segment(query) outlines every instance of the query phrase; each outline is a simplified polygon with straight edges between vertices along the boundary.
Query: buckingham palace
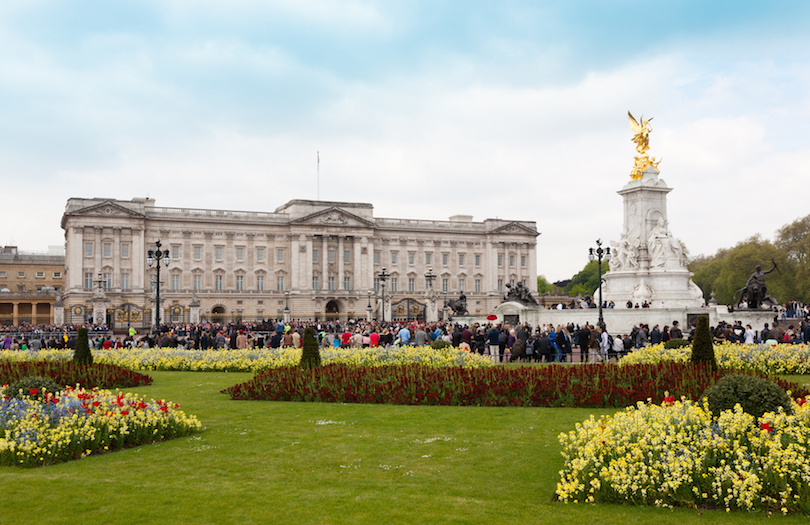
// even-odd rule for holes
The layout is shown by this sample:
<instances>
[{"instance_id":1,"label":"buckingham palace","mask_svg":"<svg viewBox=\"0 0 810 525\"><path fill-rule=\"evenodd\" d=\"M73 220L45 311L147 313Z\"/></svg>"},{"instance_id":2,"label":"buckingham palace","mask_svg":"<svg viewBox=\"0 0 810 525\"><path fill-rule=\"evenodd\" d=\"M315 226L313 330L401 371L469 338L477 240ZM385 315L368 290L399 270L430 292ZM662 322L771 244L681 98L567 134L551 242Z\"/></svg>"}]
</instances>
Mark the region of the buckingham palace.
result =
<instances>
[{"instance_id":1,"label":"buckingham palace","mask_svg":"<svg viewBox=\"0 0 810 525\"><path fill-rule=\"evenodd\" d=\"M522 282L534 291L536 279L536 239L539 234L535 222L497 219L475 222L470 215L457 215L445 220L374 218L373 204L364 203L293 200L270 212L237 211L160 207L149 197L129 200L69 198L61 223L65 236L64 323L103 322L118 329L129 326L145 329L156 322L155 302L159 291L161 323L277 319L285 315L291 319L312 320L370 318L390 320L435 318L447 315L445 304L465 294L469 316L485 316L501 303L508 284ZM156 251L158 242L164 259L148 265L149 250Z\"/></svg>"}]
</instances>

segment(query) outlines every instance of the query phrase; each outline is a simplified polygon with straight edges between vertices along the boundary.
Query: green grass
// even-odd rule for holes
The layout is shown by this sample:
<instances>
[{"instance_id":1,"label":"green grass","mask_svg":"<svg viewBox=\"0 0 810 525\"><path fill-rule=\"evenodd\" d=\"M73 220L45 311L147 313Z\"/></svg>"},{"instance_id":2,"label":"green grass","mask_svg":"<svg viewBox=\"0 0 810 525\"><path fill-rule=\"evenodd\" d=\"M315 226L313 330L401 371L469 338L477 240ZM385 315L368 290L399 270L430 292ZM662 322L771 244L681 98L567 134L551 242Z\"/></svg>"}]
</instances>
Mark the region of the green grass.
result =
<instances>
[{"instance_id":1,"label":"green grass","mask_svg":"<svg viewBox=\"0 0 810 525\"><path fill-rule=\"evenodd\" d=\"M218 390L252 377L246 373L151 372L155 384L128 390L181 403L181 408L198 416L207 430L198 435L53 466L29 470L0 466L0 523L196 523L374 523L654 523L659 524L718 523L760 523L764 515L689 509L674 510L612 505L562 505L551 500L562 463L557 435L593 413L598 415L611 410L527 408L429 407L231 401ZM807 523L807 516L771 517L772 522Z\"/></svg>"}]
</instances>

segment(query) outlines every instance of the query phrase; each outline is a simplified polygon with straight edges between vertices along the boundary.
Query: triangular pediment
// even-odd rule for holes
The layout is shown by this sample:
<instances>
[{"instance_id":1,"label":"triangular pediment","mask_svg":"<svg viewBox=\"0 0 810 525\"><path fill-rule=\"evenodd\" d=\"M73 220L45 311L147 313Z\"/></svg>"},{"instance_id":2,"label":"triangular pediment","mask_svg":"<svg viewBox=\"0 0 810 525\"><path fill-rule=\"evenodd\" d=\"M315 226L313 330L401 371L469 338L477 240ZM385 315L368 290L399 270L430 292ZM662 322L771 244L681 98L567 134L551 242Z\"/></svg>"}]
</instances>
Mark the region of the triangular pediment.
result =
<instances>
[{"instance_id":1,"label":"triangular pediment","mask_svg":"<svg viewBox=\"0 0 810 525\"><path fill-rule=\"evenodd\" d=\"M331 207L294 220L289 224L300 225L325 226L354 227L365 227L367 228L375 226L372 222L337 207Z\"/></svg>"},{"instance_id":2,"label":"triangular pediment","mask_svg":"<svg viewBox=\"0 0 810 525\"><path fill-rule=\"evenodd\" d=\"M497 228L491 231L490 233L507 234L511 233L518 234L527 235L525 234L536 236L540 234L536 229L530 228L522 224L513 221Z\"/></svg>"},{"instance_id":3,"label":"triangular pediment","mask_svg":"<svg viewBox=\"0 0 810 525\"><path fill-rule=\"evenodd\" d=\"M83 215L113 217L144 218L146 216L142 214L122 206L111 200L107 200L96 204L75 210L70 212L71 215Z\"/></svg>"}]
</instances>

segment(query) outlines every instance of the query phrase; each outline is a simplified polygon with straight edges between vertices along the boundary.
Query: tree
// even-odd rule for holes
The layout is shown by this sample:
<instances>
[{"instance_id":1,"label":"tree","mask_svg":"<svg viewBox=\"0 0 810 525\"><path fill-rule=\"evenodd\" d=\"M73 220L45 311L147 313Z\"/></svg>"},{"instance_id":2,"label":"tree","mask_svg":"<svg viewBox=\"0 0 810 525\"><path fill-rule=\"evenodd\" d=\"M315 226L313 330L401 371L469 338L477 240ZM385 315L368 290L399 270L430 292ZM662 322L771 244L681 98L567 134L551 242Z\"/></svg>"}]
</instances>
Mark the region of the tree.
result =
<instances>
[{"instance_id":1,"label":"tree","mask_svg":"<svg viewBox=\"0 0 810 525\"><path fill-rule=\"evenodd\" d=\"M300 366L303 368L316 368L321 366L321 358L315 330L313 327L307 327L304 332L302 347L302 354L300 362Z\"/></svg>"},{"instance_id":2,"label":"tree","mask_svg":"<svg viewBox=\"0 0 810 525\"><path fill-rule=\"evenodd\" d=\"M810 302L810 214L780 228L777 232L775 245L780 249L784 251L791 266L790 270L794 278L795 287L794 291L795 295L786 299L795 299L804 302Z\"/></svg>"},{"instance_id":3,"label":"tree","mask_svg":"<svg viewBox=\"0 0 810 525\"><path fill-rule=\"evenodd\" d=\"M743 288L757 265L762 265L765 270L769 268L773 259L782 270L768 275L768 293L778 300L783 301L796 298L795 282L791 264L785 252L769 241L762 239L758 234L730 248L720 250L712 257L698 257L689 265L689 269L694 272L693 280L703 291L706 300L714 290L718 302L722 304L733 304L740 298L735 296L736 292Z\"/></svg>"},{"instance_id":4,"label":"tree","mask_svg":"<svg viewBox=\"0 0 810 525\"><path fill-rule=\"evenodd\" d=\"M89 345L87 328L81 327L78 331L77 339L73 357L74 364L82 365L92 365L93 361L93 357Z\"/></svg>"},{"instance_id":5,"label":"tree","mask_svg":"<svg viewBox=\"0 0 810 525\"><path fill-rule=\"evenodd\" d=\"M556 286L551 283L543 276L539 275L537 278L537 290L540 295L543 295L547 293L554 293L556 290Z\"/></svg>"},{"instance_id":6,"label":"tree","mask_svg":"<svg viewBox=\"0 0 810 525\"><path fill-rule=\"evenodd\" d=\"M710 365L714 371L717 369L717 365L714 352L712 338L710 331L708 315L700 315L697 319L697 323L693 339L691 359L690 360L693 364L706 363Z\"/></svg>"},{"instance_id":7,"label":"tree","mask_svg":"<svg viewBox=\"0 0 810 525\"><path fill-rule=\"evenodd\" d=\"M565 288L565 292L570 296L589 294L593 294L596 289L598 289L600 277L598 270L598 261L594 260L587 263L582 270L573 277L570 282ZM607 262L603 260L602 269L602 276L608 271L608 266Z\"/></svg>"}]
</instances>

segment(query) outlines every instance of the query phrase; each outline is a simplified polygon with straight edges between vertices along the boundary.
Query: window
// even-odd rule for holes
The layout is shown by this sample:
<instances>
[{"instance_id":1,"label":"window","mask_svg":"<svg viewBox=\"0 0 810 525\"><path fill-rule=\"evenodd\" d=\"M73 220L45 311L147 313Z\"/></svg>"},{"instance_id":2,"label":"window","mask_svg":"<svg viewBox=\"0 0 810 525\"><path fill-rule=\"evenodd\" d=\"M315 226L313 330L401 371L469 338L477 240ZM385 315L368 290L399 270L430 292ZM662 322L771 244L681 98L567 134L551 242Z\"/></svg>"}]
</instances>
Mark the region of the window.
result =
<instances>
[{"instance_id":1,"label":"window","mask_svg":"<svg viewBox=\"0 0 810 525\"><path fill-rule=\"evenodd\" d=\"M503 265L503 254L498 254L497 259L497 265L498 267L502 267Z\"/></svg>"},{"instance_id":2,"label":"window","mask_svg":"<svg viewBox=\"0 0 810 525\"><path fill-rule=\"evenodd\" d=\"M346 276L344 279L343 286L344 290L351 290L351 277Z\"/></svg>"},{"instance_id":3,"label":"window","mask_svg":"<svg viewBox=\"0 0 810 525\"><path fill-rule=\"evenodd\" d=\"M334 276L329 276L328 279L328 290L333 291L331 290L335 290L335 280Z\"/></svg>"},{"instance_id":4,"label":"window","mask_svg":"<svg viewBox=\"0 0 810 525\"><path fill-rule=\"evenodd\" d=\"M377 277L375 277L373 281L373 284L375 292L379 292L381 283L379 278Z\"/></svg>"},{"instance_id":5,"label":"window","mask_svg":"<svg viewBox=\"0 0 810 525\"><path fill-rule=\"evenodd\" d=\"M374 251L374 263L375 265L379 265L381 256L379 251Z\"/></svg>"},{"instance_id":6,"label":"window","mask_svg":"<svg viewBox=\"0 0 810 525\"><path fill-rule=\"evenodd\" d=\"M62 278L62 272L53 272L53 277L54 279L58 279ZM0 277L5 277L5 272L2 272L2 276L1 274Z\"/></svg>"},{"instance_id":7,"label":"window","mask_svg":"<svg viewBox=\"0 0 810 525\"><path fill-rule=\"evenodd\" d=\"M201 290L202 288L202 275L198 274L194 274L196 275L193 275L193 288L196 290Z\"/></svg>"},{"instance_id":8,"label":"window","mask_svg":"<svg viewBox=\"0 0 810 525\"><path fill-rule=\"evenodd\" d=\"M178 274L172 274L171 277L171 289L174 290L179 290L180 288L180 275Z\"/></svg>"},{"instance_id":9,"label":"window","mask_svg":"<svg viewBox=\"0 0 810 525\"><path fill-rule=\"evenodd\" d=\"M351 263L351 254L350 250L344 250L343 256L344 258L344 263L348 263L347 264Z\"/></svg>"},{"instance_id":10,"label":"window","mask_svg":"<svg viewBox=\"0 0 810 525\"><path fill-rule=\"evenodd\" d=\"M237 247L236 250L236 261L241 262L243 261L244 257L244 248L242 247Z\"/></svg>"},{"instance_id":11,"label":"window","mask_svg":"<svg viewBox=\"0 0 810 525\"><path fill-rule=\"evenodd\" d=\"M222 275L215 275L214 279L215 289L215 290L220 291L223 289L223 282Z\"/></svg>"},{"instance_id":12,"label":"window","mask_svg":"<svg viewBox=\"0 0 810 525\"><path fill-rule=\"evenodd\" d=\"M125 290L129 289L130 287L130 274L128 273L122 273L120 278L121 282L121 288Z\"/></svg>"},{"instance_id":13,"label":"window","mask_svg":"<svg viewBox=\"0 0 810 525\"><path fill-rule=\"evenodd\" d=\"M509 265L510 267L514 267L515 265L515 257L514 255L510 255L509 258Z\"/></svg>"},{"instance_id":14,"label":"window","mask_svg":"<svg viewBox=\"0 0 810 525\"><path fill-rule=\"evenodd\" d=\"M264 289L264 276L260 275L259 274L256 278L256 282L257 290L259 291L263 291Z\"/></svg>"},{"instance_id":15,"label":"window","mask_svg":"<svg viewBox=\"0 0 810 525\"><path fill-rule=\"evenodd\" d=\"M37 279L38 278L43 278L45 277L45 273L43 271L39 271L35 273Z\"/></svg>"},{"instance_id":16,"label":"window","mask_svg":"<svg viewBox=\"0 0 810 525\"><path fill-rule=\"evenodd\" d=\"M459 290L460 292L464 292L465 290L465 285L466 281L464 278L460 278L459 281Z\"/></svg>"},{"instance_id":17,"label":"window","mask_svg":"<svg viewBox=\"0 0 810 525\"><path fill-rule=\"evenodd\" d=\"M481 292L481 279L475 279L474 286L474 290L476 293Z\"/></svg>"},{"instance_id":18,"label":"window","mask_svg":"<svg viewBox=\"0 0 810 525\"><path fill-rule=\"evenodd\" d=\"M128 243L122 243L120 246L121 258L129 258L130 256L130 244Z\"/></svg>"},{"instance_id":19,"label":"window","mask_svg":"<svg viewBox=\"0 0 810 525\"><path fill-rule=\"evenodd\" d=\"M103 243L103 257L108 258L112 256L112 244L108 242L104 242L106 243Z\"/></svg>"},{"instance_id":20,"label":"window","mask_svg":"<svg viewBox=\"0 0 810 525\"><path fill-rule=\"evenodd\" d=\"M283 248L279 248L278 250L277 248L277 262L280 263L284 263L284 250Z\"/></svg>"},{"instance_id":21,"label":"window","mask_svg":"<svg viewBox=\"0 0 810 525\"><path fill-rule=\"evenodd\" d=\"M176 261L180 259L180 246L178 245L172 245L171 250L171 259L173 259Z\"/></svg>"},{"instance_id":22,"label":"window","mask_svg":"<svg viewBox=\"0 0 810 525\"><path fill-rule=\"evenodd\" d=\"M398 252L391 252L391 263L392 265L396 265L397 264L398 256Z\"/></svg>"},{"instance_id":23,"label":"window","mask_svg":"<svg viewBox=\"0 0 810 525\"><path fill-rule=\"evenodd\" d=\"M498 292L503 292L503 279L498 279L497 282L497 288Z\"/></svg>"},{"instance_id":24,"label":"window","mask_svg":"<svg viewBox=\"0 0 810 525\"><path fill-rule=\"evenodd\" d=\"M449 262L449 254L445 253L443 253L442 256L442 264L443 266L447 266Z\"/></svg>"},{"instance_id":25,"label":"window","mask_svg":"<svg viewBox=\"0 0 810 525\"><path fill-rule=\"evenodd\" d=\"M335 250L331 249L329 250L328 251L328 262L330 263L334 263L335 261Z\"/></svg>"},{"instance_id":26,"label":"window","mask_svg":"<svg viewBox=\"0 0 810 525\"><path fill-rule=\"evenodd\" d=\"M459 254L459 266L464 266L465 262L465 255L463 254Z\"/></svg>"},{"instance_id":27,"label":"window","mask_svg":"<svg viewBox=\"0 0 810 525\"><path fill-rule=\"evenodd\" d=\"M6 272L4 271L0 271L0 278L6 278Z\"/></svg>"},{"instance_id":28,"label":"window","mask_svg":"<svg viewBox=\"0 0 810 525\"><path fill-rule=\"evenodd\" d=\"M284 291L284 276L277 276L277 291Z\"/></svg>"},{"instance_id":29,"label":"window","mask_svg":"<svg viewBox=\"0 0 810 525\"><path fill-rule=\"evenodd\" d=\"M223 248L222 246L219 246L215 247L215 260L218 261L222 261L223 257Z\"/></svg>"},{"instance_id":30,"label":"window","mask_svg":"<svg viewBox=\"0 0 810 525\"><path fill-rule=\"evenodd\" d=\"M103 273L102 277L102 281L103 281L102 285L104 289L110 289L112 284L112 274L110 273Z\"/></svg>"},{"instance_id":31,"label":"window","mask_svg":"<svg viewBox=\"0 0 810 525\"><path fill-rule=\"evenodd\" d=\"M237 275L236 278L236 290L241 292L244 288L244 276L242 275Z\"/></svg>"},{"instance_id":32,"label":"window","mask_svg":"<svg viewBox=\"0 0 810 525\"><path fill-rule=\"evenodd\" d=\"M312 262L314 263L318 263L318 250L317 248L313 248L312 251Z\"/></svg>"},{"instance_id":33,"label":"window","mask_svg":"<svg viewBox=\"0 0 810 525\"><path fill-rule=\"evenodd\" d=\"M18 279L25 279L25 272L23 271L18 271Z\"/></svg>"},{"instance_id":34,"label":"window","mask_svg":"<svg viewBox=\"0 0 810 525\"><path fill-rule=\"evenodd\" d=\"M477 254L474 257L475 265L477 267L481 266L480 265L480 260L481 256Z\"/></svg>"},{"instance_id":35,"label":"window","mask_svg":"<svg viewBox=\"0 0 810 525\"><path fill-rule=\"evenodd\" d=\"M86 242L85 243L85 257L92 257L94 252L94 245L92 241L88 241Z\"/></svg>"},{"instance_id":36,"label":"window","mask_svg":"<svg viewBox=\"0 0 810 525\"><path fill-rule=\"evenodd\" d=\"M198 261L202 259L202 247L200 246L194 246L194 261Z\"/></svg>"},{"instance_id":37,"label":"window","mask_svg":"<svg viewBox=\"0 0 810 525\"><path fill-rule=\"evenodd\" d=\"M425 256L425 264L427 265L431 265L432 263L432 253L426 253Z\"/></svg>"},{"instance_id":38,"label":"window","mask_svg":"<svg viewBox=\"0 0 810 525\"><path fill-rule=\"evenodd\" d=\"M87 289L92 289L93 287L93 274L90 272L85 272L84 275L84 288Z\"/></svg>"},{"instance_id":39,"label":"window","mask_svg":"<svg viewBox=\"0 0 810 525\"><path fill-rule=\"evenodd\" d=\"M312 289L314 290L318 290L319 288L319 277L317 276L313 276L312 279Z\"/></svg>"},{"instance_id":40,"label":"window","mask_svg":"<svg viewBox=\"0 0 810 525\"><path fill-rule=\"evenodd\" d=\"M264 258L265 254L264 249L263 247L258 247L256 250L257 262L264 262Z\"/></svg>"},{"instance_id":41,"label":"window","mask_svg":"<svg viewBox=\"0 0 810 525\"><path fill-rule=\"evenodd\" d=\"M415 253L413 252L409 252L408 255L408 264L410 265L414 265L415 259Z\"/></svg>"},{"instance_id":42,"label":"window","mask_svg":"<svg viewBox=\"0 0 810 525\"><path fill-rule=\"evenodd\" d=\"M391 292L396 292L398 288L398 280L396 277L392 277L394 278L391 278Z\"/></svg>"},{"instance_id":43,"label":"window","mask_svg":"<svg viewBox=\"0 0 810 525\"><path fill-rule=\"evenodd\" d=\"M521 255L521 267L526 267L526 255Z\"/></svg>"},{"instance_id":44,"label":"window","mask_svg":"<svg viewBox=\"0 0 810 525\"><path fill-rule=\"evenodd\" d=\"M409 277L408 280L408 291L410 292L414 292L415 290L415 278L411 277Z\"/></svg>"},{"instance_id":45,"label":"window","mask_svg":"<svg viewBox=\"0 0 810 525\"><path fill-rule=\"evenodd\" d=\"M442 290L443 292L447 292L449 288L449 279L447 278L443 278L442 281Z\"/></svg>"},{"instance_id":46,"label":"window","mask_svg":"<svg viewBox=\"0 0 810 525\"><path fill-rule=\"evenodd\" d=\"M155 291L157 287L156 281L156 277L155 275L151 275L150 278L150 289L151 291Z\"/></svg>"}]
</instances>

